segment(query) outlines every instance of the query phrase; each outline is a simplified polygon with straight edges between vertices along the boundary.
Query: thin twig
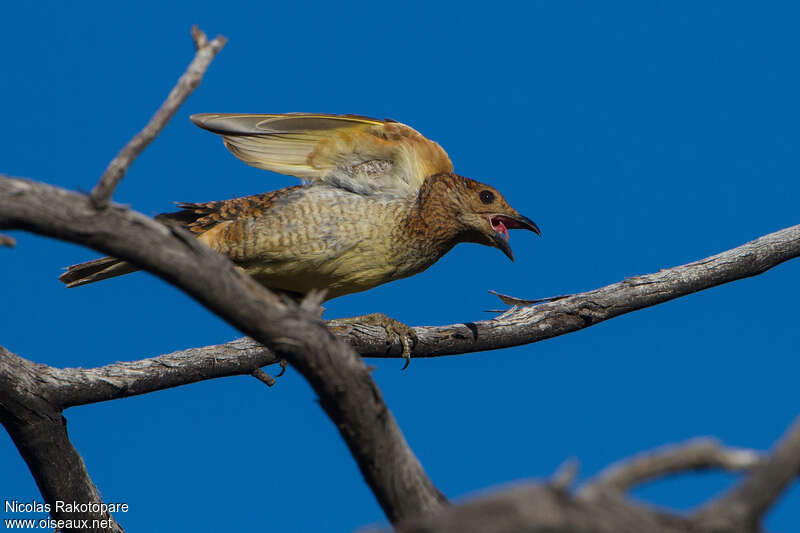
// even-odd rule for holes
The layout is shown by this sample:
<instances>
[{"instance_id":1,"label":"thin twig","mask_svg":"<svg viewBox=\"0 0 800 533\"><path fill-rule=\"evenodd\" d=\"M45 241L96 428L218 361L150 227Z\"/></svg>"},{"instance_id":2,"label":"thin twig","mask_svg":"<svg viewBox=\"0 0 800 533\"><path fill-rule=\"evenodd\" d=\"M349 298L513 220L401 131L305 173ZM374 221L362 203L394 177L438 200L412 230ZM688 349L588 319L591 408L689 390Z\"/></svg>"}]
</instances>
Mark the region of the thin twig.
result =
<instances>
[{"instance_id":1,"label":"thin twig","mask_svg":"<svg viewBox=\"0 0 800 533\"><path fill-rule=\"evenodd\" d=\"M199 85L210 63L226 43L226 38L221 35L210 41L195 25L192 29L192 36L197 50L195 57L161 106L142 131L137 134L119 153L109 164L99 181L90 194L93 206L97 209L103 209L108 206L114 191L123 178L127 170L135 159L163 129L178 109L195 88Z\"/></svg>"},{"instance_id":2,"label":"thin twig","mask_svg":"<svg viewBox=\"0 0 800 533\"><path fill-rule=\"evenodd\" d=\"M568 491L575 481L576 477L577 477L580 465L579 461L573 457L566 460L558 467L550 479L550 486L558 490L564 491Z\"/></svg>"},{"instance_id":3,"label":"thin twig","mask_svg":"<svg viewBox=\"0 0 800 533\"><path fill-rule=\"evenodd\" d=\"M0 246L5 247L15 247L16 245L16 240L12 237L6 235L0 234Z\"/></svg>"},{"instance_id":4,"label":"thin twig","mask_svg":"<svg viewBox=\"0 0 800 533\"><path fill-rule=\"evenodd\" d=\"M510 306L524 306L556 301L572 296L574 294L562 295L533 299L524 299L500 293L493 290L488 290L489 293L496 296L504 303Z\"/></svg>"},{"instance_id":5,"label":"thin twig","mask_svg":"<svg viewBox=\"0 0 800 533\"><path fill-rule=\"evenodd\" d=\"M251 375L268 386L268 387L272 387L276 382L275 378L274 378L259 368L257 368L251 372Z\"/></svg>"},{"instance_id":6,"label":"thin twig","mask_svg":"<svg viewBox=\"0 0 800 533\"><path fill-rule=\"evenodd\" d=\"M637 455L619 462L608 467L592 480L586 483L581 490L582 495L589 497L598 491L611 490L622 492L630 489L639 484L673 474L704 469L720 468L731 471L738 471L751 468L758 464L762 457L756 452L748 449L726 448L713 439L694 439L683 443L664 447Z\"/></svg>"}]
</instances>

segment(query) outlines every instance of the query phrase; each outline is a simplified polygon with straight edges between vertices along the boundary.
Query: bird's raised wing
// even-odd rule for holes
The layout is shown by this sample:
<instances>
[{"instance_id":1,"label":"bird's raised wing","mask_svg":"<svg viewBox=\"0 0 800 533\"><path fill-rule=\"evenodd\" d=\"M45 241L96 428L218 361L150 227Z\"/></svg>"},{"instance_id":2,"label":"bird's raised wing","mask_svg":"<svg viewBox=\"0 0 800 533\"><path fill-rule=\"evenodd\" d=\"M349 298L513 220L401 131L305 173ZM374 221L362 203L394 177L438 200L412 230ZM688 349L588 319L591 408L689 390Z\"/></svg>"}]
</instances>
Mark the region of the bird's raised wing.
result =
<instances>
[{"instance_id":1,"label":"bird's raised wing","mask_svg":"<svg viewBox=\"0 0 800 533\"><path fill-rule=\"evenodd\" d=\"M318 181L366 195L386 195L403 197L415 195L426 177L436 174L452 172L453 166L446 152L436 143L426 138L410 127L391 120L380 120L353 115L291 113L287 114L197 114L190 117L196 125L222 136L226 147L237 157L250 165L312 181Z\"/></svg>"}]
</instances>

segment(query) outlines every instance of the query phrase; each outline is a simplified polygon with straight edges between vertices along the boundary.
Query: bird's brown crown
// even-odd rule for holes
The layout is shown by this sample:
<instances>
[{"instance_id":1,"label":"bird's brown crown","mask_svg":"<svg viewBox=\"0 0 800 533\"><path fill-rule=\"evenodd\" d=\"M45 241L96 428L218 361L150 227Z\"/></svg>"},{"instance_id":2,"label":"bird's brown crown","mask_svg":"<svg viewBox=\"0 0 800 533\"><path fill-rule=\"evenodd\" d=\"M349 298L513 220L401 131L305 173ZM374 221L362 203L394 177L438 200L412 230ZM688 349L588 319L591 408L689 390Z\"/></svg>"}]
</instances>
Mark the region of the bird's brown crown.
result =
<instances>
[{"instance_id":1,"label":"bird's brown crown","mask_svg":"<svg viewBox=\"0 0 800 533\"><path fill-rule=\"evenodd\" d=\"M511 207L501 193L493 187L453 173L430 176L426 179L421 188L417 200L419 209L430 219L430 216L443 215L451 220L451 223L463 222L464 215L476 214L488 216L498 214L518 215L517 211ZM472 225L468 224L471 230Z\"/></svg>"}]
</instances>

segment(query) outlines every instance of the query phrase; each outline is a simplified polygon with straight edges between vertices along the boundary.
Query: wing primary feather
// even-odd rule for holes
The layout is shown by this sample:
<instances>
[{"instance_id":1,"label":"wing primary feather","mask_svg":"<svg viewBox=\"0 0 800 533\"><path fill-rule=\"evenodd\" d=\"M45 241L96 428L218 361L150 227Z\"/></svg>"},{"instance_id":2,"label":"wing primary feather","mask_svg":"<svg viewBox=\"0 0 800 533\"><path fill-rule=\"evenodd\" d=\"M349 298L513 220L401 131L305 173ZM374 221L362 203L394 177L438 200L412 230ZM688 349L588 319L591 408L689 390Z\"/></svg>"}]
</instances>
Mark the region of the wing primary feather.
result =
<instances>
[{"instance_id":1,"label":"wing primary feather","mask_svg":"<svg viewBox=\"0 0 800 533\"><path fill-rule=\"evenodd\" d=\"M292 175L313 182L323 182L361 194L400 197L416 196L426 177L435 174L453 172L452 163L443 149L408 126L392 120L380 120L358 115L339 115L304 113L274 114L230 114L213 113L191 115L192 123L222 136L225 146L238 158L250 165L280 173Z\"/></svg>"}]
</instances>

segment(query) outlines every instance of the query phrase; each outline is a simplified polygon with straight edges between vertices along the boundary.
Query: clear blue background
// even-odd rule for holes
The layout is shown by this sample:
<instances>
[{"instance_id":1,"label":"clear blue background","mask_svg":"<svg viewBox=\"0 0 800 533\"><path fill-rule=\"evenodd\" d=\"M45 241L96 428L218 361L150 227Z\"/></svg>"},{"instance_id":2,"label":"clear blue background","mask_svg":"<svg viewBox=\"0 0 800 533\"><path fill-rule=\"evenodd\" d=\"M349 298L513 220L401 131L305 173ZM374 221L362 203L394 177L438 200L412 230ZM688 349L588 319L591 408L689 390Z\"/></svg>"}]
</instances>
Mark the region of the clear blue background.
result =
<instances>
[{"instance_id":1,"label":"clear blue background","mask_svg":"<svg viewBox=\"0 0 800 533\"><path fill-rule=\"evenodd\" d=\"M230 38L200 86L153 145L135 162L114 198L150 215L172 209L172 201L205 201L259 193L296 182L243 165L226 151L218 139L189 123L189 113L314 111L390 117L409 124L447 148L459 173L496 185L517 209L540 224L545 237L513 232L514 264L495 249L463 244L422 275L328 303L329 318L380 311L413 325L445 324L490 318L483 310L501 306L487 288L528 298L580 291L709 256L800 221L798 194L800 10L795 3L706 2L344 3L198 1L169 3L5 2L0 9L0 107L0 171L88 191L116 152L146 123L193 56L190 25ZM727 444L764 449L773 444L797 414L798 350L797 303L800 262L795 261L758 276L626 316L568 336L514 349L415 362L403 373L400 360L370 361L388 404L433 481L452 499L515 480L548 476L569 456L580 459L582 479L633 453L700 435L714 435ZM116 516L128 531L345 531L385 520L344 445L302 379L291 369L272 390L250 377L228 378L66 411L71 437L106 500L127 502L131 511ZM16 232L17 249L0 249L0 344L27 358L52 365L90 367L231 340L240 334L173 288L145 273L66 291L56 279L62 267L97 256L84 248ZM659 483L637 490L637 498L678 509L689 509L730 484L737 477L704 473ZM37 488L5 432L0 435L0 499L41 500ZM800 490L792 490L766 521L773 531L794 532L800 523Z\"/></svg>"}]
</instances>

